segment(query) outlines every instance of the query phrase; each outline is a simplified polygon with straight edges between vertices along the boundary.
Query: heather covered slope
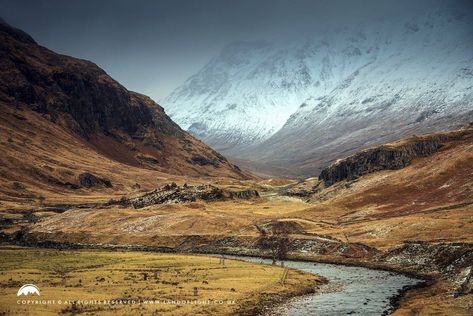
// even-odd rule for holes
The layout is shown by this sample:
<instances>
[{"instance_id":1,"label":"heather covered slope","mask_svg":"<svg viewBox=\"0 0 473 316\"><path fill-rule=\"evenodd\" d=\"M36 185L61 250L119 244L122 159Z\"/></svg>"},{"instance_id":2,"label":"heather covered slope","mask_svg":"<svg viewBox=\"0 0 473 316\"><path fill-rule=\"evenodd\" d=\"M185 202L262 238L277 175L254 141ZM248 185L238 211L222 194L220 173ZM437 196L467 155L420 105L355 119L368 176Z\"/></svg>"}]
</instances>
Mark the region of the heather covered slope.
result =
<instances>
[{"instance_id":1,"label":"heather covered slope","mask_svg":"<svg viewBox=\"0 0 473 316\"><path fill-rule=\"evenodd\" d=\"M0 22L0 87L1 135L1 194L34 197L42 190L75 192L80 187L79 175L88 172L112 181L112 188L122 188L133 185L154 183L160 178L173 176L246 178L244 174L222 156L183 130L168 117L162 108L147 97L127 90L98 67L91 62L57 54L39 45L25 33Z\"/></svg>"}]
</instances>

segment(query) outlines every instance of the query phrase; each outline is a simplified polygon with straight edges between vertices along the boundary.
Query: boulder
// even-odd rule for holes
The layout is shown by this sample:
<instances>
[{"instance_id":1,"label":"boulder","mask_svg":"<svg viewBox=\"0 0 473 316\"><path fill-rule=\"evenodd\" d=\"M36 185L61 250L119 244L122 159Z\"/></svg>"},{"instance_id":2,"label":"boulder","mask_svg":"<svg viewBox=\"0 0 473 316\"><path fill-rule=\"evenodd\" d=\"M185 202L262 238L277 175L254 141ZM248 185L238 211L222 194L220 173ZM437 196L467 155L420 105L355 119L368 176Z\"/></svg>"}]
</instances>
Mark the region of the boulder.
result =
<instances>
[{"instance_id":1,"label":"boulder","mask_svg":"<svg viewBox=\"0 0 473 316\"><path fill-rule=\"evenodd\" d=\"M86 172L79 175L79 182L82 187L89 188L100 186L109 188L113 186L110 180L100 178L88 172Z\"/></svg>"}]
</instances>

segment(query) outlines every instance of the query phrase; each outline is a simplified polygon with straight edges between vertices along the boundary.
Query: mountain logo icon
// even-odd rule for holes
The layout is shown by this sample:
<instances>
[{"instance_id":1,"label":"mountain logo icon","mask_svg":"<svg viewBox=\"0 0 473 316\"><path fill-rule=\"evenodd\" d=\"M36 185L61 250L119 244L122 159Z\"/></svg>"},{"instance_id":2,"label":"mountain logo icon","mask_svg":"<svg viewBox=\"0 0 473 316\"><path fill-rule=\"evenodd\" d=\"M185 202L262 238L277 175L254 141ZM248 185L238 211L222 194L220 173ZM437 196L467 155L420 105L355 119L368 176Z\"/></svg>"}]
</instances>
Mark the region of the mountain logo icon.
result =
<instances>
[{"instance_id":1,"label":"mountain logo icon","mask_svg":"<svg viewBox=\"0 0 473 316\"><path fill-rule=\"evenodd\" d=\"M18 290L17 295L17 296L35 294L40 295L39 289L36 285L32 284L25 284Z\"/></svg>"}]
</instances>

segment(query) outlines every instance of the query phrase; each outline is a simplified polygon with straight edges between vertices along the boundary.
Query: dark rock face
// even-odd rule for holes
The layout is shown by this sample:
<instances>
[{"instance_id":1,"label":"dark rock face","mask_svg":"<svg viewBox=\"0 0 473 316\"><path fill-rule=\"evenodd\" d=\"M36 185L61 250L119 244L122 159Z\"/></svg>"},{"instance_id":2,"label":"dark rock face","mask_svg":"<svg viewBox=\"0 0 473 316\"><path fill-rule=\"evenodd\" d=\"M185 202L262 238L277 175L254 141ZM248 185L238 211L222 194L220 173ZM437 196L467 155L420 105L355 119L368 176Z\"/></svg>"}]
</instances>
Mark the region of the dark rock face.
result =
<instances>
[{"instance_id":1,"label":"dark rock face","mask_svg":"<svg viewBox=\"0 0 473 316\"><path fill-rule=\"evenodd\" d=\"M250 189L246 190L238 191L227 191L227 193L231 198L242 199L248 199L252 198L259 197L259 195L258 191Z\"/></svg>"},{"instance_id":2,"label":"dark rock face","mask_svg":"<svg viewBox=\"0 0 473 316\"><path fill-rule=\"evenodd\" d=\"M383 170L394 170L401 169L409 165L414 158L428 156L438 151L443 146L438 138L415 141L395 147L383 146L366 150L339 161L322 170L319 176L319 180L323 181L328 186L343 180L353 180L361 176L361 175Z\"/></svg>"},{"instance_id":3,"label":"dark rock face","mask_svg":"<svg viewBox=\"0 0 473 316\"><path fill-rule=\"evenodd\" d=\"M92 174L87 172L86 172L79 175L79 182L82 187L89 188L100 186L104 186L109 188L112 187L112 184L109 180L105 179L99 178Z\"/></svg>"},{"instance_id":4,"label":"dark rock face","mask_svg":"<svg viewBox=\"0 0 473 316\"><path fill-rule=\"evenodd\" d=\"M190 160L190 163L195 164L202 166L208 165L212 165L216 167L220 166L219 165L219 163L218 159L209 159L206 157L199 155L193 155Z\"/></svg>"},{"instance_id":5,"label":"dark rock face","mask_svg":"<svg viewBox=\"0 0 473 316\"><path fill-rule=\"evenodd\" d=\"M0 24L0 31L1 38L0 53L2 57L0 67L3 74L0 78L0 100L8 102L25 104L37 112L50 114L52 119L56 121L64 120L68 126L84 137L98 131L113 134L116 130L120 130L132 136L142 136L144 127L154 127L155 123L160 123L162 129L168 132L183 133L170 119L166 117L162 109L148 98L139 94L130 92L111 78L101 69L94 64L90 62L56 54L36 44L28 35L5 24Z\"/></svg>"},{"instance_id":6,"label":"dark rock face","mask_svg":"<svg viewBox=\"0 0 473 316\"><path fill-rule=\"evenodd\" d=\"M193 202L197 200L214 201L229 199L248 199L260 196L256 190L233 191L225 190L212 185L207 185L191 186L185 185L181 187L174 183L145 194L141 196L123 201L120 201L120 204L132 205L135 208L141 208L152 205L170 203L180 203Z\"/></svg>"}]
</instances>

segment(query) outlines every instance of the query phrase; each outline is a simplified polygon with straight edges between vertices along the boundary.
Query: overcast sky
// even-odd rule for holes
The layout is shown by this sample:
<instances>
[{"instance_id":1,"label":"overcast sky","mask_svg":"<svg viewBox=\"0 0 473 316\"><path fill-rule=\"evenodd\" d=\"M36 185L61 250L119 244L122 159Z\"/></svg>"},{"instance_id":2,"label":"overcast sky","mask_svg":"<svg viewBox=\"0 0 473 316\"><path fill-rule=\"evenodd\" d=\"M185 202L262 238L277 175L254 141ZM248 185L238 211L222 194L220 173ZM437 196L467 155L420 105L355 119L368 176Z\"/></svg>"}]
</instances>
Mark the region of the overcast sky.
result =
<instances>
[{"instance_id":1,"label":"overcast sky","mask_svg":"<svg viewBox=\"0 0 473 316\"><path fill-rule=\"evenodd\" d=\"M331 24L349 24L353 21L386 14L401 15L408 11L422 10L432 4L433 0L238 0L181 0L155 1L90 0L72 1L62 0L32 1L18 0L0 0L0 16L12 25L22 29L34 37L40 44L58 52L93 61L129 89L146 94L159 101L216 55L224 45L236 40L272 39L276 37L292 38L309 34ZM439 0L454 3L472 3L473 0Z\"/></svg>"}]
</instances>

